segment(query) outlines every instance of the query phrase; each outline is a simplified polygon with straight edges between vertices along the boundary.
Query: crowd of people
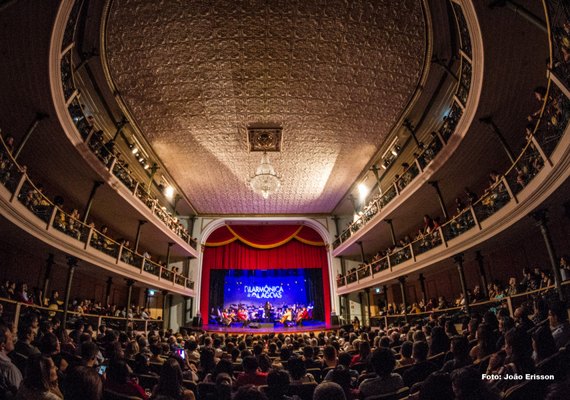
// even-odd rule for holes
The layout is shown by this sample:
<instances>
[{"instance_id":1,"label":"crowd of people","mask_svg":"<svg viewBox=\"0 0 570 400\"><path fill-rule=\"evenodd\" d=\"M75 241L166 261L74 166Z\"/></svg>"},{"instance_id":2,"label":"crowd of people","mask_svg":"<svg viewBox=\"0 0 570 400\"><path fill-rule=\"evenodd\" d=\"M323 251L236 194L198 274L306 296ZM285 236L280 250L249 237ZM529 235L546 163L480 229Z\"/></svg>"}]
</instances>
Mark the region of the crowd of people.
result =
<instances>
[{"instance_id":1,"label":"crowd of people","mask_svg":"<svg viewBox=\"0 0 570 400\"><path fill-rule=\"evenodd\" d=\"M512 388L534 380L543 397L552 400L564 399L570 384L567 363L570 359L566 347L570 340L570 327L566 305L559 301L548 302L538 295L533 302L521 305L512 316L503 308L481 314L473 313L457 322L447 315L431 315L411 323L404 322L375 329L364 327L353 332L347 329L303 333L221 334L181 329L176 333L169 330L152 330L147 333L131 330L117 331L105 326L94 328L78 320L70 332L62 327L57 319L43 319L31 311L21 316L15 338L8 321L0 321L0 399L96 400L122 398L156 399L285 400L351 400L392 393L415 399L469 400L498 399Z\"/></svg>"}]
</instances>

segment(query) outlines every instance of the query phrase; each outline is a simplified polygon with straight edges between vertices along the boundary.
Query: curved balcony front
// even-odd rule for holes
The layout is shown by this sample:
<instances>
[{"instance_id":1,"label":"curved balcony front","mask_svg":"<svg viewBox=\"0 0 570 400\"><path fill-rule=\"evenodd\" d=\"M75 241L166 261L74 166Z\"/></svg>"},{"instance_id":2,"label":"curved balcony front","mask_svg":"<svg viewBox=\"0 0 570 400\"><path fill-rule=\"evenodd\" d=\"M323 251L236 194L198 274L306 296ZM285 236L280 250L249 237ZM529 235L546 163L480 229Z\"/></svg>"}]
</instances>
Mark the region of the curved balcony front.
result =
<instances>
[{"instance_id":1,"label":"curved balcony front","mask_svg":"<svg viewBox=\"0 0 570 400\"><path fill-rule=\"evenodd\" d=\"M140 177L135 175L113 150L112 141L103 144L103 138L99 137L95 128L84 113L80 99L80 91L75 87L74 70L72 59L73 41L75 29L83 1L63 1L59 8L52 32L50 48L49 73L52 98L58 119L68 139L83 158L93 169L117 194L134 208L142 217L150 222L172 241L181 247L188 256L198 258L197 244L186 227L151 193L150 183L141 181Z\"/></svg>"},{"instance_id":2,"label":"curved balcony front","mask_svg":"<svg viewBox=\"0 0 570 400\"><path fill-rule=\"evenodd\" d=\"M382 190L364 209L359 217L345 229L333 243L333 256L341 256L350 249L354 249L358 241L375 231L391 213L412 197L417 196L420 190L445 164L458 148L469 129L478 108L483 84L484 62L484 54L480 29L473 6L470 2L452 2L460 44L459 54L460 60L460 70L449 110L432 136L430 142L421 149L398 179Z\"/></svg>"},{"instance_id":3,"label":"curved balcony front","mask_svg":"<svg viewBox=\"0 0 570 400\"><path fill-rule=\"evenodd\" d=\"M189 296L194 296L194 282L185 276L173 272L107 236L104 233L66 213L57 202L51 200L29 179L26 168L17 164L1 140L0 147L0 214L27 233L54 248L96 266L131 279L135 278L140 283Z\"/></svg>"}]
</instances>

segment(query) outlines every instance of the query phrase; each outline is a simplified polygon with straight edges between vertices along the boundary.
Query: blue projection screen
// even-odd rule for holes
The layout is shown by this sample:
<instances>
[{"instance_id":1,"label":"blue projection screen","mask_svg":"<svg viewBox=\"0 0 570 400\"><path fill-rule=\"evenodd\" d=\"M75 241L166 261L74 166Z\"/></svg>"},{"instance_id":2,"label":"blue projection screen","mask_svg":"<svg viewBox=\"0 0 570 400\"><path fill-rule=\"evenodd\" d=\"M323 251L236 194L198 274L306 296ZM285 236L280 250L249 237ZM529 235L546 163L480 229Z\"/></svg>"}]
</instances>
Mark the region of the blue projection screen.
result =
<instances>
[{"instance_id":1,"label":"blue projection screen","mask_svg":"<svg viewBox=\"0 0 570 400\"><path fill-rule=\"evenodd\" d=\"M262 306L268 301L275 307L290 306L294 304L301 305L307 305L307 299L305 274L303 269L290 269L286 270L280 270L262 271L258 270L250 271L231 271L225 276L224 295L224 308L233 305L242 304L247 305Z\"/></svg>"}]
</instances>

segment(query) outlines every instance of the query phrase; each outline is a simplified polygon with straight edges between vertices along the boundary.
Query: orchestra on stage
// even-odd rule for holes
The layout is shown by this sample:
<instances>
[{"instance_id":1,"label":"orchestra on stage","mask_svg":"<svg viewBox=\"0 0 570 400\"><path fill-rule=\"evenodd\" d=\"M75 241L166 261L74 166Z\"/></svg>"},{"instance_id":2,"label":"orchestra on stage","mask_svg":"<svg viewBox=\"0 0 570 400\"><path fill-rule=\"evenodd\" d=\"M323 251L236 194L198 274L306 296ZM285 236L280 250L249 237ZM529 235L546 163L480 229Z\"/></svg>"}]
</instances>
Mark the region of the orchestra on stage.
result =
<instances>
[{"instance_id":1,"label":"orchestra on stage","mask_svg":"<svg viewBox=\"0 0 570 400\"><path fill-rule=\"evenodd\" d=\"M220 325L229 327L233 323L241 323L243 327L251 323L256 323L267 322L277 324L281 323L284 327L297 326L302 326L304 321L313 320L313 304L305 305L297 304L289 305L283 304L279 307L272 305L269 301L261 305L232 304L222 309L221 307L213 308L210 317L214 322Z\"/></svg>"}]
</instances>

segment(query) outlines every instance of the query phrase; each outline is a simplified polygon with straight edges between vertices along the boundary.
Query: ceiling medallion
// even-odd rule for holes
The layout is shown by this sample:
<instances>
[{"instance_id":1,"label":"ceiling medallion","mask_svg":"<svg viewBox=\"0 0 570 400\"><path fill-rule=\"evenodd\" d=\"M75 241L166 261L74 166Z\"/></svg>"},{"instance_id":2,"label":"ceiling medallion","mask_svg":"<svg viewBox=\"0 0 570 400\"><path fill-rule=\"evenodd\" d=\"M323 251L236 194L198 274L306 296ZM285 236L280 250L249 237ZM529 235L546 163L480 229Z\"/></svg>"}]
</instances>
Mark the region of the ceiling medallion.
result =
<instances>
[{"instance_id":1,"label":"ceiling medallion","mask_svg":"<svg viewBox=\"0 0 570 400\"><path fill-rule=\"evenodd\" d=\"M281 152L282 132L282 127L247 127L248 135L249 150L252 152L260 151L261 152Z\"/></svg>"},{"instance_id":2,"label":"ceiling medallion","mask_svg":"<svg viewBox=\"0 0 570 400\"><path fill-rule=\"evenodd\" d=\"M254 176L250 179L249 183L253 191L262 195L263 199L268 199L268 197L279 189L281 185L281 180L276 174L274 169L269 160L267 153L264 151L260 164L257 168Z\"/></svg>"}]
</instances>

